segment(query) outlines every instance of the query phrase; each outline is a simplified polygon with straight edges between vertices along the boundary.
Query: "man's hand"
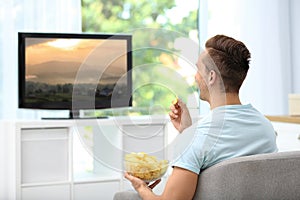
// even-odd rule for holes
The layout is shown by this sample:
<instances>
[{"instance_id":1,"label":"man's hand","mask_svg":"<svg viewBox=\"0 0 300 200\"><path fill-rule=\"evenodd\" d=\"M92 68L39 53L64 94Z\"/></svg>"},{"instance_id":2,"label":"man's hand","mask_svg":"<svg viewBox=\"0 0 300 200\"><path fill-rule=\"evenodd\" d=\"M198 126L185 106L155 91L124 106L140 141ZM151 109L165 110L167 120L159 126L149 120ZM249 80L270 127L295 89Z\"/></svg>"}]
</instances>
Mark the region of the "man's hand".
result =
<instances>
[{"instance_id":1,"label":"man's hand","mask_svg":"<svg viewBox=\"0 0 300 200\"><path fill-rule=\"evenodd\" d=\"M146 183L142 180L129 174L126 171L125 176L125 178L129 180L134 188L136 189L134 190L138 190L141 187L149 187L150 191L152 189L161 182L161 179L159 179L155 181L151 184L149 186L149 183Z\"/></svg>"},{"instance_id":2,"label":"man's hand","mask_svg":"<svg viewBox=\"0 0 300 200\"><path fill-rule=\"evenodd\" d=\"M133 176L126 172L124 176L125 176L125 178L129 180L134 188L134 189L138 191L141 187L148 187L146 183L142 180L138 178Z\"/></svg>"},{"instance_id":3,"label":"man's hand","mask_svg":"<svg viewBox=\"0 0 300 200\"><path fill-rule=\"evenodd\" d=\"M183 103L179 98L177 102L175 105L171 103L170 110L169 114L171 121L176 129L181 133L182 131L192 125L192 122L191 117L189 113L189 111L185 103Z\"/></svg>"},{"instance_id":4,"label":"man's hand","mask_svg":"<svg viewBox=\"0 0 300 200\"><path fill-rule=\"evenodd\" d=\"M169 177L163 193L161 195L157 195L153 193L151 189L156 185L157 185L160 180L156 181L152 184L149 186L142 180L131 175L127 173L125 173L125 178L129 180L134 188L139 194L142 199L145 200L160 200L164 199L177 200L184 200L182 199L188 200L192 199L194 195L196 189L198 177L198 174L195 173L188 170L182 169L183 168L174 167L172 173Z\"/></svg>"}]
</instances>

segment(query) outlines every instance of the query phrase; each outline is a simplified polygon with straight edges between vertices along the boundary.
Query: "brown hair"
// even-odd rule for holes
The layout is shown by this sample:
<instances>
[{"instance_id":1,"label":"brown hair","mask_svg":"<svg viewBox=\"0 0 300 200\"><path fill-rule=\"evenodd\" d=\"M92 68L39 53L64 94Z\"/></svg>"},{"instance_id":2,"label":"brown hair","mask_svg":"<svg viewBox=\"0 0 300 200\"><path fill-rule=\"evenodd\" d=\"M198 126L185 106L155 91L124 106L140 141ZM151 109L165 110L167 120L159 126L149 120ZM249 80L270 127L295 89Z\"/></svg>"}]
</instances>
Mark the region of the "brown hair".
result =
<instances>
[{"instance_id":1,"label":"brown hair","mask_svg":"<svg viewBox=\"0 0 300 200\"><path fill-rule=\"evenodd\" d=\"M207 59L204 59L205 66L209 69L214 69L216 66L223 81L225 89L225 92L229 93L232 92L236 92L238 93L241 86L247 74L249 68L249 64L251 55L249 51L245 45L240 41L234 39L230 37L222 35L216 35L208 40L205 45L207 51L214 64L213 63L213 67L211 62L207 62Z\"/></svg>"}]
</instances>

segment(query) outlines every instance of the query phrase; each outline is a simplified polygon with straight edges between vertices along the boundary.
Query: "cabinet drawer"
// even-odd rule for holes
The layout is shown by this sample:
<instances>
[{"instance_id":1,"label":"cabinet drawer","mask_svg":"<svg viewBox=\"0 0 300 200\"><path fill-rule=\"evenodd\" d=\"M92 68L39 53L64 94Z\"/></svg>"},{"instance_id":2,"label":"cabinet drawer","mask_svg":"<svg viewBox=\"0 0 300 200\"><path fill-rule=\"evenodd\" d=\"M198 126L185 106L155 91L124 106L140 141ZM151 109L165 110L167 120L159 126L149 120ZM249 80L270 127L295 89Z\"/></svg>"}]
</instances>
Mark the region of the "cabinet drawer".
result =
<instances>
[{"instance_id":1,"label":"cabinet drawer","mask_svg":"<svg viewBox=\"0 0 300 200\"><path fill-rule=\"evenodd\" d=\"M108 200L113 199L114 194L119 191L119 182L117 181L113 181L115 182L109 182L89 183L85 183L75 184L74 187L74 200Z\"/></svg>"},{"instance_id":2,"label":"cabinet drawer","mask_svg":"<svg viewBox=\"0 0 300 200\"><path fill-rule=\"evenodd\" d=\"M67 128L63 129L31 129L21 130L21 173L21 184L40 182L67 181L69 180L69 150L70 146L68 136L68 129Z\"/></svg>"},{"instance_id":3,"label":"cabinet drawer","mask_svg":"<svg viewBox=\"0 0 300 200\"><path fill-rule=\"evenodd\" d=\"M52 186L39 186L24 188L22 188L22 200L69 200L71 199L70 190L70 185L54 185Z\"/></svg>"},{"instance_id":4,"label":"cabinet drawer","mask_svg":"<svg viewBox=\"0 0 300 200\"><path fill-rule=\"evenodd\" d=\"M22 129L21 132L21 139L22 141L33 140L52 140L67 139L68 137L68 133L69 129L67 128L38 128L34 129Z\"/></svg>"}]
</instances>

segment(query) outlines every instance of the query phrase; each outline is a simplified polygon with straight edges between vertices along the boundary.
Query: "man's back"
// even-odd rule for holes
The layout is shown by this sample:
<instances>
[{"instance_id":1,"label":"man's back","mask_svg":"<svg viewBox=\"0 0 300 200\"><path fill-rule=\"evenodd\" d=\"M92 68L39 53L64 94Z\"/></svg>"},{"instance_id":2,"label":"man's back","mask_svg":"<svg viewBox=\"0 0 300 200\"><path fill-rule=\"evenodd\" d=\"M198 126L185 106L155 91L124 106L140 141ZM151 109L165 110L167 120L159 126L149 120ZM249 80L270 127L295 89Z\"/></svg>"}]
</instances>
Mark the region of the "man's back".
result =
<instances>
[{"instance_id":1,"label":"man's back","mask_svg":"<svg viewBox=\"0 0 300 200\"><path fill-rule=\"evenodd\" d=\"M249 104L247 105L230 105L218 107L212 110L209 115L201 120L198 125L193 139L186 152L183 152L182 157L173 165L175 166L187 168L195 173L199 173L204 169L224 160L235 157L264 153L275 152L277 151L275 132L271 124L268 120Z\"/></svg>"}]
</instances>

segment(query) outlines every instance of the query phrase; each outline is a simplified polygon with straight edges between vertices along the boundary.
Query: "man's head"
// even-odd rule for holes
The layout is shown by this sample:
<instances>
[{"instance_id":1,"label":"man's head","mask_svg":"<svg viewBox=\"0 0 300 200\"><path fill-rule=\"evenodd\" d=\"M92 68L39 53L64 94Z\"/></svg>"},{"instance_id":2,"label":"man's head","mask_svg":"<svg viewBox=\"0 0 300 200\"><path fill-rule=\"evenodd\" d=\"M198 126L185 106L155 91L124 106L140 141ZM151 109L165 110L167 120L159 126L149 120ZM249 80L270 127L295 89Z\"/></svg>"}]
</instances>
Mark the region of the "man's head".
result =
<instances>
[{"instance_id":1,"label":"man's head","mask_svg":"<svg viewBox=\"0 0 300 200\"><path fill-rule=\"evenodd\" d=\"M200 98L204 100L209 100L209 90L211 86L217 86L214 84L218 84L218 88L221 93L234 93L238 94L241 86L243 82L246 77L249 67L250 53L246 46L241 42L229 37L222 35L216 35L208 40L205 45L206 49L200 56L198 62L197 61L198 72L196 76L196 80L199 86L200 90Z\"/></svg>"}]
</instances>

